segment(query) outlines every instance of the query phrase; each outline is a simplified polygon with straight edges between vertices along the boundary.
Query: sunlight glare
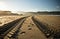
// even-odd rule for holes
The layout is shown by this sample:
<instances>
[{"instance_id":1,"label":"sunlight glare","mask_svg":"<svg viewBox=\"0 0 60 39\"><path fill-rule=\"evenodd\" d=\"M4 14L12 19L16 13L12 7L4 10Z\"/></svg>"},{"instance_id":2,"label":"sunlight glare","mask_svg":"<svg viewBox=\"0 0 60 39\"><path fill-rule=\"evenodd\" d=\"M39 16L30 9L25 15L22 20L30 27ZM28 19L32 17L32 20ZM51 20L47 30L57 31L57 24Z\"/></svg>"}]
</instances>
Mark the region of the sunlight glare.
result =
<instances>
[{"instance_id":1,"label":"sunlight glare","mask_svg":"<svg viewBox=\"0 0 60 39\"><path fill-rule=\"evenodd\" d=\"M5 2L0 2L0 10L6 10L7 8L7 6Z\"/></svg>"}]
</instances>

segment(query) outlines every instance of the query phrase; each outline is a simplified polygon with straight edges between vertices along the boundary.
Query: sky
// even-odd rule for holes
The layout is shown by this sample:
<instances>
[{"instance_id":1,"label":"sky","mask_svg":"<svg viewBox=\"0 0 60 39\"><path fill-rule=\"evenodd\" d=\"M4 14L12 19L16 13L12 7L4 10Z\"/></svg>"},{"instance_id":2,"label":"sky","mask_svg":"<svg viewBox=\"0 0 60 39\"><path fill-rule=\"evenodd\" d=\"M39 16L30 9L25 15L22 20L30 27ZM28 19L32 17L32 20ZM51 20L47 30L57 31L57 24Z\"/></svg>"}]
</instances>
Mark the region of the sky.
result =
<instances>
[{"instance_id":1,"label":"sky","mask_svg":"<svg viewBox=\"0 0 60 39\"><path fill-rule=\"evenodd\" d=\"M34 12L39 11L60 11L60 0L0 0L0 10L9 10L14 12L19 11L36 11Z\"/></svg>"}]
</instances>

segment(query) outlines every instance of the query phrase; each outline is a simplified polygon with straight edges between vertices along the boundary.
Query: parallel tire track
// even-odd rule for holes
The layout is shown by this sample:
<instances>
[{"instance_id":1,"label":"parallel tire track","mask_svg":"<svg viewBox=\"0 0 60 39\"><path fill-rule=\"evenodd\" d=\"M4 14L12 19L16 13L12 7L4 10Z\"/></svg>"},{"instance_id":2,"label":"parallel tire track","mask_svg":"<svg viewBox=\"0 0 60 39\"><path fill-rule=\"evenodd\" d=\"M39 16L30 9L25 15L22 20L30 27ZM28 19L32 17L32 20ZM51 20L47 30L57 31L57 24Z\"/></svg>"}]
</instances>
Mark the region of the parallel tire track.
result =
<instances>
[{"instance_id":1,"label":"parallel tire track","mask_svg":"<svg viewBox=\"0 0 60 39\"><path fill-rule=\"evenodd\" d=\"M49 37L53 35L54 34L54 30L53 32L50 28L49 30L49 27L45 27L47 26L45 25L41 22L40 22L33 17L32 18L33 22L35 23L40 30L44 33L46 37Z\"/></svg>"},{"instance_id":2,"label":"parallel tire track","mask_svg":"<svg viewBox=\"0 0 60 39\"><path fill-rule=\"evenodd\" d=\"M21 26L23 22L24 22L27 17L25 17L15 20L14 21L4 25L4 27L0 28L0 39L5 39L9 37L8 35L10 35L9 33L13 33L14 34ZM15 32L13 32L13 31L14 31ZM11 35L11 36L12 36L13 35Z\"/></svg>"}]
</instances>

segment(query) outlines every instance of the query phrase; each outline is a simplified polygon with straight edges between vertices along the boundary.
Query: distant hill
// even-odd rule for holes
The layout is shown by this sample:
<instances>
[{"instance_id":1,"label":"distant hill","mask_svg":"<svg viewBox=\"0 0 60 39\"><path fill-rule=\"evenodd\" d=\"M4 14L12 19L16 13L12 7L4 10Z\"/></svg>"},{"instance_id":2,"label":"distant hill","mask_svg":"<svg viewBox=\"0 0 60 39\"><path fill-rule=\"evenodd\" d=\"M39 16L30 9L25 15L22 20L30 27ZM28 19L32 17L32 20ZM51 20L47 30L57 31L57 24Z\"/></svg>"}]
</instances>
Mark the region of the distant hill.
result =
<instances>
[{"instance_id":1,"label":"distant hill","mask_svg":"<svg viewBox=\"0 0 60 39\"><path fill-rule=\"evenodd\" d=\"M36 14L47 15L60 15L60 11L53 11L47 12L49 11L44 11L32 12L17 12L21 14L13 13L10 11L0 11L0 15L24 15L22 14L26 15L27 13L27 15Z\"/></svg>"},{"instance_id":2,"label":"distant hill","mask_svg":"<svg viewBox=\"0 0 60 39\"><path fill-rule=\"evenodd\" d=\"M24 12L27 14L35 14L46 15L60 15L60 11L49 11L51 12L45 11L40 11L36 12Z\"/></svg>"},{"instance_id":3,"label":"distant hill","mask_svg":"<svg viewBox=\"0 0 60 39\"><path fill-rule=\"evenodd\" d=\"M10 11L0 11L0 15L19 15L17 13L13 13Z\"/></svg>"},{"instance_id":4,"label":"distant hill","mask_svg":"<svg viewBox=\"0 0 60 39\"><path fill-rule=\"evenodd\" d=\"M49 12L47 11L41 12L39 11L36 13L41 14L45 14L56 15L60 15L60 11L53 11Z\"/></svg>"}]
</instances>

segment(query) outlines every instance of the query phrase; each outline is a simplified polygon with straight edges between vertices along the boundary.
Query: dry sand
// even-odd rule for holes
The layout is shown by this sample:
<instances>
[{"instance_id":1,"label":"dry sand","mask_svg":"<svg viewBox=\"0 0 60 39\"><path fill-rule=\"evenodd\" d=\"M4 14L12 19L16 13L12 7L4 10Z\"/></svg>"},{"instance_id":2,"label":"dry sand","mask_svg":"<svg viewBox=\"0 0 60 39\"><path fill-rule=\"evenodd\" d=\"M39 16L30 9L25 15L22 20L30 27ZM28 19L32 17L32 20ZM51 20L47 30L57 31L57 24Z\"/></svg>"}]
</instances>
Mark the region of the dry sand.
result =
<instances>
[{"instance_id":1,"label":"dry sand","mask_svg":"<svg viewBox=\"0 0 60 39\"><path fill-rule=\"evenodd\" d=\"M13 21L22 17L25 17L23 16L17 16L11 15L13 16L0 16L0 26L1 26L8 23Z\"/></svg>"},{"instance_id":2,"label":"dry sand","mask_svg":"<svg viewBox=\"0 0 60 39\"><path fill-rule=\"evenodd\" d=\"M20 31L18 35L18 39L47 39L43 33L39 30L32 20L30 16L29 18L25 19L27 20L25 21L20 29Z\"/></svg>"},{"instance_id":3,"label":"dry sand","mask_svg":"<svg viewBox=\"0 0 60 39\"><path fill-rule=\"evenodd\" d=\"M58 31L56 32L60 31L60 16L55 16L43 15L38 15L34 17L36 18L35 19L41 22L46 25L47 23L48 25L47 26L55 31Z\"/></svg>"}]
</instances>

